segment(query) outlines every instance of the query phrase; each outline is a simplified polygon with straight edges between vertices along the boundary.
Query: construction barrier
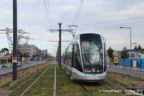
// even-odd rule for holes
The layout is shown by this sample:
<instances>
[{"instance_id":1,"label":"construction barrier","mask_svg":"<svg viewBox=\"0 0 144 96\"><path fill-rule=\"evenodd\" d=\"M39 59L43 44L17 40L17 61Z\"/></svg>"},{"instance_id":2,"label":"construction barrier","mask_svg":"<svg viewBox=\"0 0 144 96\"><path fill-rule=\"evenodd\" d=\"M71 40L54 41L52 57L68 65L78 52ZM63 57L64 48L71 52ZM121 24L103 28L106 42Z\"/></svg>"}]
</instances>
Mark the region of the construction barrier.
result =
<instances>
[{"instance_id":1,"label":"construction barrier","mask_svg":"<svg viewBox=\"0 0 144 96\"><path fill-rule=\"evenodd\" d=\"M124 60L120 58L119 61L118 67L119 66L131 67L138 68L144 68L144 59L136 58L126 59Z\"/></svg>"}]
</instances>

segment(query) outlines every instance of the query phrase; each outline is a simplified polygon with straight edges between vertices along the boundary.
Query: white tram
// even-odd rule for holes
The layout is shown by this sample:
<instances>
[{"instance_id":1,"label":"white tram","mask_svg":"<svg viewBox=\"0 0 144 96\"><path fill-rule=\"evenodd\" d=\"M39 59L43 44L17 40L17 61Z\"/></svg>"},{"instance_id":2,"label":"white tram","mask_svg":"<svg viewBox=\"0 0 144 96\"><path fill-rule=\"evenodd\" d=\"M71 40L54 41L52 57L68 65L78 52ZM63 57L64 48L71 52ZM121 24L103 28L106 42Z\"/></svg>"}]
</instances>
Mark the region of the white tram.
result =
<instances>
[{"instance_id":1,"label":"white tram","mask_svg":"<svg viewBox=\"0 0 144 96\"><path fill-rule=\"evenodd\" d=\"M100 81L105 79L106 77L107 70L106 53L106 48L105 50L106 45L105 41L102 35L94 33L85 33L75 36L74 40L72 41L66 49L62 57L62 64L63 68L67 74L71 77L72 80L85 81L92 81L92 82L96 81Z\"/></svg>"}]
</instances>

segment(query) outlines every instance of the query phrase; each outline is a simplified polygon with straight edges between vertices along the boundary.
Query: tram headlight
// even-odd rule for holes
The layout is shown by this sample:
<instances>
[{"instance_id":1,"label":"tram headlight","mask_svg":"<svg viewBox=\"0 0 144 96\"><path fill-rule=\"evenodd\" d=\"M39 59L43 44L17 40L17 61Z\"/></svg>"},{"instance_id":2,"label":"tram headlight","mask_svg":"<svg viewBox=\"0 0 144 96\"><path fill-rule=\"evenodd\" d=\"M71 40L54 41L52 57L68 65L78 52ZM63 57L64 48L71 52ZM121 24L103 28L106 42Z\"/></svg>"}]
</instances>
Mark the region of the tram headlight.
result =
<instances>
[{"instance_id":1,"label":"tram headlight","mask_svg":"<svg viewBox=\"0 0 144 96\"><path fill-rule=\"evenodd\" d=\"M101 72L99 71L101 70L96 70L97 73Z\"/></svg>"},{"instance_id":2,"label":"tram headlight","mask_svg":"<svg viewBox=\"0 0 144 96\"><path fill-rule=\"evenodd\" d=\"M89 74L91 71L92 70L88 70Z\"/></svg>"}]
</instances>

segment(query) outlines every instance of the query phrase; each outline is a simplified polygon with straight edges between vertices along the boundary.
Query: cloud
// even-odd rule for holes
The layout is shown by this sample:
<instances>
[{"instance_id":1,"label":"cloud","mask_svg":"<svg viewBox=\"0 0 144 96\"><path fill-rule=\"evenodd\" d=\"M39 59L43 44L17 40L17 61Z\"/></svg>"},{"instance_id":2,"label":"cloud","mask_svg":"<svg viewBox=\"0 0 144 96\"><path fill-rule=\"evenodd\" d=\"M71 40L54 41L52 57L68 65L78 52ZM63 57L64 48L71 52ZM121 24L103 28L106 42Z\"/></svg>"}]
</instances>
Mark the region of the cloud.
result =
<instances>
[{"instance_id":1,"label":"cloud","mask_svg":"<svg viewBox=\"0 0 144 96\"><path fill-rule=\"evenodd\" d=\"M137 18L140 17L144 16L144 9L143 11L144 7L144 2L142 2L136 5L130 6L126 9L121 10L112 12L106 12L102 14L106 16L107 16L109 20L114 21L127 20L131 19L132 21L132 18L137 17Z\"/></svg>"},{"instance_id":2,"label":"cloud","mask_svg":"<svg viewBox=\"0 0 144 96\"><path fill-rule=\"evenodd\" d=\"M143 30L144 22L143 24L144 18L144 1L142 0L84 0L83 6L81 11L75 23L79 25L77 32L77 34L87 32L92 32L99 33L103 34L107 41L107 46L111 46L117 50L121 50L125 44L129 49L129 30L119 29L120 26L131 26L132 28L133 36L133 40L134 42L138 42L139 44L143 44L143 37L142 37L144 34ZM39 47L44 49L46 48L53 52L56 52L57 43L49 42L47 41L57 41L58 39L58 32L54 33L50 33L47 29L58 29L58 22L62 22L63 23L62 28L67 29L67 25L71 24L74 18L79 7L80 3L81 0L49 0L49 4L47 1L47 4L50 9L50 11L48 15L48 21L46 18L45 8L43 2L43 0L18 0L18 27L30 33L29 36L34 39L29 41L31 44L35 44ZM11 27L12 29L12 1L10 0L1 0L0 5L0 9L1 13L0 18L0 28ZM63 32L62 35L63 39L61 40L67 41L72 40L72 37L70 33L67 33ZM63 43L64 47L68 45L68 41L67 43Z\"/></svg>"},{"instance_id":3,"label":"cloud","mask_svg":"<svg viewBox=\"0 0 144 96\"><path fill-rule=\"evenodd\" d=\"M32 3L37 1L35 0L19 0L19 2L26 3Z\"/></svg>"}]
</instances>

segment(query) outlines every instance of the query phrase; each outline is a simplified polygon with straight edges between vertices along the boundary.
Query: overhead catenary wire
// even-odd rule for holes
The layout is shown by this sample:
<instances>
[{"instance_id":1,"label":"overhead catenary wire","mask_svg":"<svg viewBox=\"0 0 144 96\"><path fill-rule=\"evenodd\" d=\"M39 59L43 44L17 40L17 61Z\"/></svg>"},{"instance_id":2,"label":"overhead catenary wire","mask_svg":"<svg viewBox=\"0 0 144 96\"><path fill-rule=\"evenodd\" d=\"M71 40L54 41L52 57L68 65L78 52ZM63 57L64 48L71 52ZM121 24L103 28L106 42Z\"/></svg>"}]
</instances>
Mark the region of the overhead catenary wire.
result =
<instances>
[{"instance_id":1,"label":"overhead catenary wire","mask_svg":"<svg viewBox=\"0 0 144 96\"><path fill-rule=\"evenodd\" d=\"M46 17L47 25L50 26L49 23L50 25L50 16L51 18L50 14L51 16L50 8L50 4L49 0L43 0L44 7L45 9L45 13Z\"/></svg>"},{"instance_id":2,"label":"overhead catenary wire","mask_svg":"<svg viewBox=\"0 0 144 96\"><path fill-rule=\"evenodd\" d=\"M50 22L51 18L51 14L50 5L50 1L48 0L43 0L44 8L45 10L46 22L49 30L51 25L52 22ZM50 34L51 36L49 37L52 37L52 34Z\"/></svg>"},{"instance_id":3,"label":"overhead catenary wire","mask_svg":"<svg viewBox=\"0 0 144 96\"><path fill-rule=\"evenodd\" d=\"M44 7L45 9L45 13L47 21L47 25L50 26L46 29L50 29L53 25L54 24L52 16L52 9L51 11L52 8L50 2L50 0L43 0ZM51 39L54 37L52 36L54 35L50 34Z\"/></svg>"},{"instance_id":4,"label":"overhead catenary wire","mask_svg":"<svg viewBox=\"0 0 144 96\"><path fill-rule=\"evenodd\" d=\"M77 11L76 12L76 13L72 22L72 25L69 25L69 27L72 26L74 27L75 26L75 32L72 33L73 37L75 36L76 32L76 30L78 26L76 25L74 24L76 24L80 14L83 6L84 0L81 0L80 3L80 4Z\"/></svg>"},{"instance_id":5,"label":"overhead catenary wire","mask_svg":"<svg viewBox=\"0 0 144 96\"><path fill-rule=\"evenodd\" d=\"M80 3L80 4L77 11L76 10L76 14L72 22L72 24L76 23L78 18L79 18L79 16L81 12L83 6L84 0L81 0Z\"/></svg>"}]
</instances>

